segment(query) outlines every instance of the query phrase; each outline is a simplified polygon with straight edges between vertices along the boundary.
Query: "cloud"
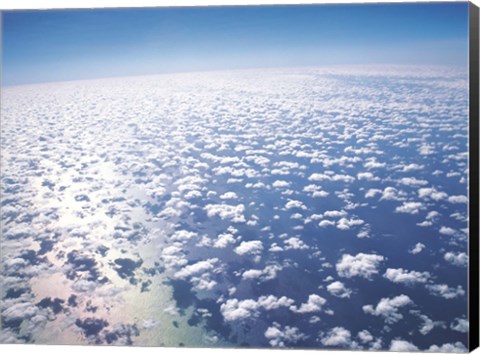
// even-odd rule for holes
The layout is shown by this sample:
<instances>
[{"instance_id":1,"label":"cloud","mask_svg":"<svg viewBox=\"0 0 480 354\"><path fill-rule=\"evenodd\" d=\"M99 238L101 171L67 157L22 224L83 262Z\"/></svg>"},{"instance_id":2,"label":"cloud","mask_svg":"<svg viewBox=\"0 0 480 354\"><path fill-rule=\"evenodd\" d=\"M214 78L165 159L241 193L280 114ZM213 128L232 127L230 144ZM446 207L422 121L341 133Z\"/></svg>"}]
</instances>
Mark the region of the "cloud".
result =
<instances>
[{"instance_id":1,"label":"cloud","mask_svg":"<svg viewBox=\"0 0 480 354\"><path fill-rule=\"evenodd\" d=\"M287 326L283 328L277 323L275 321L272 326L268 327L264 334L265 338L269 340L269 344L274 347L284 347L288 344L292 344L296 343L301 340L307 338L306 334L301 333L297 327L293 327Z\"/></svg>"},{"instance_id":2,"label":"cloud","mask_svg":"<svg viewBox=\"0 0 480 354\"><path fill-rule=\"evenodd\" d=\"M382 194L382 190L378 189L369 189L365 195L365 198L372 198L376 196L378 194Z\"/></svg>"},{"instance_id":3,"label":"cloud","mask_svg":"<svg viewBox=\"0 0 480 354\"><path fill-rule=\"evenodd\" d=\"M425 144L423 144L418 150L421 156L422 155L431 155L435 152L434 147L433 145Z\"/></svg>"},{"instance_id":4,"label":"cloud","mask_svg":"<svg viewBox=\"0 0 480 354\"><path fill-rule=\"evenodd\" d=\"M456 343L447 343L440 346L436 345L433 345L429 347L428 351L431 352L438 352L455 353L468 352L468 350L463 343L459 342L454 342Z\"/></svg>"},{"instance_id":5,"label":"cloud","mask_svg":"<svg viewBox=\"0 0 480 354\"><path fill-rule=\"evenodd\" d=\"M309 246L304 243L300 238L296 237L291 237L285 240L284 239L285 249L285 250L296 249L294 250L309 249Z\"/></svg>"},{"instance_id":6,"label":"cloud","mask_svg":"<svg viewBox=\"0 0 480 354\"><path fill-rule=\"evenodd\" d=\"M228 192L224 193L224 194L220 196L220 199L225 200L234 199L238 199L238 195L234 192Z\"/></svg>"},{"instance_id":7,"label":"cloud","mask_svg":"<svg viewBox=\"0 0 480 354\"><path fill-rule=\"evenodd\" d=\"M375 157L371 157L373 158L368 158L366 163L363 165L368 169L379 168L383 168L387 165L384 163L377 162Z\"/></svg>"},{"instance_id":8,"label":"cloud","mask_svg":"<svg viewBox=\"0 0 480 354\"><path fill-rule=\"evenodd\" d=\"M367 314L383 317L386 323L391 324L395 323L403 319L403 315L399 311L399 309L405 306L413 304L413 301L406 295L402 294L393 298L382 298L376 306L370 305L366 305L362 307L363 311Z\"/></svg>"},{"instance_id":9,"label":"cloud","mask_svg":"<svg viewBox=\"0 0 480 354\"><path fill-rule=\"evenodd\" d=\"M448 262L456 266L461 267L467 267L468 265L469 259L468 255L464 252L455 253L451 252L448 252L444 254L444 259Z\"/></svg>"},{"instance_id":10,"label":"cloud","mask_svg":"<svg viewBox=\"0 0 480 354\"><path fill-rule=\"evenodd\" d=\"M399 193L397 189L393 187L386 187L383 191L380 200L401 200L400 196L399 198Z\"/></svg>"},{"instance_id":11,"label":"cloud","mask_svg":"<svg viewBox=\"0 0 480 354\"><path fill-rule=\"evenodd\" d=\"M427 316L423 314L416 310L409 311L413 314L417 315L423 322L420 327L419 331L422 335L426 335L432 331L436 326L443 327L445 327L443 322L439 321L434 321Z\"/></svg>"},{"instance_id":12,"label":"cloud","mask_svg":"<svg viewBox=\"0 0 480 354\"><path fill-rule=\"evenodd\" d=\"M429 290L430 294L448 299L453 299L457 297L464 296L465 292L462 287L458 284L457 288L451 287L445 284L430 284L425 287Z\"/></svg>"},{"instance_id":13,"label":"cloud","mask_svg":"<svg viewBox=\"0 0 480 354\"><path fill-rule=\"evenodd\" d=\"M390 346L389 351L396 352L408 352L419 351L419 348L413 344L407 341L398 339L394 339L393 341L392 339Z\"/></svg>"},{"instance_id":14,"label":"cloud","mask_svg":"<svg viewBox=\"0 0 480 354\"><path fill-rule=\"evenodd\" d=\"M328 210L330 211L325 211L323 214L324 217L337 218L339 218L347 215L347 212L343 210Z\"/></svg>"},{"instance_id":15,"label":"cloud","mask_svg":"<svg viewBox=\"0 0 480 354\"><path fill-rule=\"evenodd\" d=\"M421 170L425 167L423 165L419 165L414 163L411 164L402 166L402 168L401 172L408 172Z\"/></svg>"},{"instance_id":16,"label":"cloud","mask_svg":"<svg viewBox=\"0 0 480 354\"><path fill-rule=\"evenodd\" d=\"M198 234L194 232L183 230L178 230L171 236L171 240L174 241L180 241L178 242L187 241L198 237Z\"/></svg>"},{"instance_id":17,"label":"cloud","mask_svg":"<svg viewBox=\"0 0 480 354\"><path fill-rule=\"evenodd\" d=\"M357 335L358 337L362 343L366 343L371 342L374 338L368 330L363 330L359 332L358 333Z\"/></svg>"},{"instance_id":18,"label":"cloud","mask_svg":"<svg viewBox=\"0 0 480 354\"><path fill-rule=\"evenodd\" d=\"M404 269L400 268L396 269L388 268L383 276L387 279L395 283L401 283L409 285L412 285L416 283L426 283L430 276L431 275L427 272L408 271Z\"/></svg>"},{"instance_id":19,"label":"cloud","mask_svg":"<svg viewBox=\"0 0 480 354\"><path fill-rule=\"evenodd\" d=\"M277 277L278 272L282 270L284 268L278 264L270 264L272 265L267 265L264 269L260 270L256 269L251 269L246 271L242 274L242 278L245 280L251 280L258 279L262 282L274 279Z\"/></svg>"},{"instance_id":20,"label":"cloud","mask_svg":"<svg viewBox=\"0 0 480 354\"><path fill-rule=\"evenodd\" d=\"M319 222L319 226L323 228L331 226L335 226L336 222L335 221L327 220L323 220Z\"/></svg>"},{"instance_id":21,"label":"cloud","mask_svg":"<svg viewBox=\"0 0 480 354\"><path fill-rule=\"evenodd\" d=\"M277 180L273 182L272 186L275 188L286 188L290 187L290 182L289 182L282 180Z\"/></svg>"},{"instance_id":22,"label":"cloud","mask_svg":"<svg viewBox=\"0 0 480 354\"><path fill-rule=\"evenodd\" d=\"M220 306L220 310L226 322L227 321L235 321L258 316L258 309L259 307L256 301L251 299L248 299L240 301L237 299L230 299Z\"/></svg>"},{"instance_id":23,"label":"cloud","mask_svg":"<svg viewBox=\"0 0 480 354\"><path fill-rule=\"evenodd\" d=\"M430 198L436 201L444 199L448 197L448 195L444 192L440 192L438 191L434 188L420 188L418 191L418 196L421 198Z\"/></svg>"},{"instance_id":24,"label":"cloud","mask_svg":"<svg viewBox=\"0 0 480 354\"><path fill-rule=\"evenodd\" d=\"M284 296L278 298L272 295L258 297L257 301L250 299L241 300L235 299L229 299L219 307L225 321L236 321L250 318L257 317L262 309L267 310L277 309L281 307L285 307L288 308L294 304L294 300L288 298Z\"/></svg>"},{"instance_id":25,"label":"cloud","mask_svg":"<svg viewBox=\"0 0 480 354\"><path fill-rule=\"evenodd\" d=\"M419 202L404 202L403 204L395 209L395 211L399 213L418 214L421 209L423 209L423 204Z\"/></svg>"},{"instance_id":26,"label":"cloud","mask_svg":"<svg viewBox=\"0 0 480 354\"><path fill-rule=\"evenodd\" d=\"M184 267L179 271L174 274L175 278L184 279L190 277L199 273L203 273L210 270L214 269L214 268L219 261L219 259L217 258L212 258L205 261L200 261L198 262Z\"/></svg>"},{"instance_id":27,"label":"cloud","mask_svg":"<svg viewBox=\"0 0 480 354\"><path fill-rule=\"evenodd\" d=\"M264 248L262 242L258 240L253 240L251 241L243 241L239 246L235 248L234 252L241 256L246 255L260 255Z\"/></svg>"},{"instance_id":28,"label":"cloud","mask_svg":"<svg viewBox=\"0 0 480 354\"><path fill-rule=\"evenodd\" d=\"M339 347L349 347L351 344L351 332L343 327L334 327L321 337L321 342L324 346Z\"/></svg>"},{"instance_id":29,"label":"cloud","mask_svg":"<svg viewBox=\"0 0 480 354\"><path fill-rule=\"evenodd\" d=\"M441 234L449 236L452 236L456 234L456 230L449 227L442 226L439 231Z\"/></svg>"},{"instance_id":30,"label":"cloud","mask_svg":"<svg viewBox=\"0 0 480 354\"><path fill-rule=\"evenodd\" d=\"M327 291L334 296L341 298L349 298L352 292L351 290L345 287L344 283L343 283L339 281L335 281L327 286Z\"/></svg>"},{"instance_id":31,"label":"cloud","mask_svg":"<svg viewBox=\"0 0 480 354\"><path fill-rule=\"evenodd\" d=\"M325 181L325 180L330 181L342 181L346 183L350 183L355 181L355 178L349 175L340 174L334 175L331 176L326 174L314 173L308 178L309 180L314 182Z\"/></svg>"},{"instance_id":32,"label":"cloud","mask_svg":"<svg viewBox=\"0 0 480 354\"><path fill-rule=\"evenodd\" d=\"M357 175L357 179L359 180L376 181L380 180L379 178L374 176L373 173L369 172L364 172L362 173L358 173Z\"/></svg>"},{"instance_id":33,"label":"cloud","mask_svg":"<svg viewBox=\"0 0 480 354\"><path fill-rule=\"evenodd\" d=\"M409 249L409 253L413 254L417 254L421 252L422 252L423 248L424 250L426 246L422 243L417 243L410 251Z\"/></svg>"},{"instance_id":34,"label":"cloud","mask_svg":"<svg viewBox=\"0 0 480 354\"><path fill-rule=\"evenodd\" d=\"M223 204L209 204L205 206L208 217L212 217L217 216L224 220L230 220L236 223L241 223L245 222L245 218L243 214L245 208L243 204L240 204L235 206Z\"/></svg>"},{"instance_id":35,"label":"cloud","mask_svg":"<svg viewBox=\"0 0 480 354\"><path fill-rule=\"evenodd\" d=\"M436 211L431 211L427 214L426 219L429 220L433 220L440 215L440 213Z\"/></svg>"},{"instance_id":36,"label":"cloud","mask_svg":"<svg viewBox=\"0 0 480 354\"><path fill-rule=\"evenodd\" d=\"M370 280L372 276L378 274L378 267L380 263L385 259L382 255L360 253L354 256L348 254L344 254L341 259L336 265L336 269L339 275L339 276L349 278L359 276Z\"/></svg>"},{"instance_id":37,"label":"cloud","mask_svg":"<svg viewBox=\"0 0 480 354\"><path fill-rule=\"evenodd\" d=\"M228 233L224 233L219 235L218 235L216 240L214 241L213 246L215 248L226 248L228 245L236 243L236 239L235 238L232 234Z\"/></svg>"},{"instance_id":38,"label":"cloud","mask_svg":"<svg viewBox=\"0 0 480 354\"><path fill-rule=\"evenodd\" d=\"M294 306L290 307L290 309L294 312L303 314L308 313L318 312L321 311L322 306L326 303L326 299L325 299L320 296L316 294L312 294L310 295L309 295L307 303L302 303L298 308Z\"/></svg>"},{"instance_id":39,"label":"cloud","mask_svg":"<svg viewBox=\"0 0 480 354\"><path fill-rule=\"evenodd\" d=\"M318 197L325 197L329 195L329 192L323 191L320 186L312 184L308 185L303 188L303 191L309 193L311 197L317 198Z\"/></svg>"},{"instance_id":40,"label":"cloud","mask_svg":"<svg viewBox=\"0 0 480 354\"><path fill-rule=\"evenodd\" d=\"M337 228L341 230L349 230L350 228L364 224L364 221L360 219L353 219L355 218L349 219L345 218L341 218L337 223Z\"/></svg>"},{"instance_id":41,"label":"cloud","mask_svg":"<svg viewBox=\"0 0 480 354\"><path fill-rule=\"evenodd\" d=\"M420 180L414 177L404 177L399 180L399 182L402 184L409 186L420 186L428 184L428 181L424 180Z\"/></svg>"},{"instance_id":42,"label":"cloud","mask_svg":"<svg viewBox=\"0 0 480 354\"><path fill-rule=\"evenodd\" d=\"M450 324L450 328L455 331L456 331L463 333L468 333L469 331L469 322L467 319L463 318L457 318Z\"/></svg>"},{"instance_id":43,"label":"cloud","mask_svg":"<svg viewBox=\"0 0 480 354\"><path fill-rule=\"evenodd\" d=\"M308 209L307 208L301 201L295 200L290 200L285 204L285 208L288 210L294 208L298 208L304 210Z\"/></svg>"},{"instance_id":44,"label":"cloud","mask_svg":"<svg viewBox=\"0 0 480 354\"><path fill-rule=\"evenodd\" d=\"M459 204L468 203L468 197L464 195L456 195L448 197L448 201L451 203L455 204Z\"/></svg>"}]
</instances>

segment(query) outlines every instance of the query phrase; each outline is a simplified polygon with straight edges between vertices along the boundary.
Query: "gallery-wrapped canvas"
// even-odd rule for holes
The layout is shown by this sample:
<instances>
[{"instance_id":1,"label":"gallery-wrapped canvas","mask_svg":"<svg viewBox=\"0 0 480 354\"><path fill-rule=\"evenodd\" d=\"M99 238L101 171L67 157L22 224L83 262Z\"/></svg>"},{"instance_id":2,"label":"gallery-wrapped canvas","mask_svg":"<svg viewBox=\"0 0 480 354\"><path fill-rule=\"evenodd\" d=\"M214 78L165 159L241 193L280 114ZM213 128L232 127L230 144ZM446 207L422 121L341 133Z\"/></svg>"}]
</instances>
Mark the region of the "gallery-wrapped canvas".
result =
<instances>
[{"instance_id":1,"label":"gallery-wrapped canvas","mask_svg":"<svg viewBox=\"0 0 480 354\"><path fill-rule=\"evenodd\" d=\"M478 346L478 7L468 2L427 3L174 7L108 9L2 10L1 153L1 270L0 285L1 343L45 344L271 348L466 352Z\"/></svg>"}]
</instances>

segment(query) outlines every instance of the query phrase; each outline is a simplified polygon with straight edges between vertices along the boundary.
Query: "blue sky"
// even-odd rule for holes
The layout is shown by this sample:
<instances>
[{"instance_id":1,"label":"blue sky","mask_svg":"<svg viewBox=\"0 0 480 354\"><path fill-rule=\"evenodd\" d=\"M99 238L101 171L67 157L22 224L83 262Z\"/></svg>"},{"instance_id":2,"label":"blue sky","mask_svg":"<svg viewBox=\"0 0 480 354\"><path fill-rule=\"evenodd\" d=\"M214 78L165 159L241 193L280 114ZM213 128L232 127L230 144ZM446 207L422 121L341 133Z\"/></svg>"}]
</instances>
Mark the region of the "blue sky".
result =
<instances>
[{"instance_id":1,"label":"blue sky","mask_svg":"<svg viewBox=\"0 0 480 354\"><path fill-rule=\"evenodd\" d=\"M2 85L8 85L106 77L154 74L158 73L264 67L352 64L416 64L467 65L468 31L468 3L455 3L330 5L174 8L79 10L3 11L3 73Z\"/></svg>"}]
</instances>

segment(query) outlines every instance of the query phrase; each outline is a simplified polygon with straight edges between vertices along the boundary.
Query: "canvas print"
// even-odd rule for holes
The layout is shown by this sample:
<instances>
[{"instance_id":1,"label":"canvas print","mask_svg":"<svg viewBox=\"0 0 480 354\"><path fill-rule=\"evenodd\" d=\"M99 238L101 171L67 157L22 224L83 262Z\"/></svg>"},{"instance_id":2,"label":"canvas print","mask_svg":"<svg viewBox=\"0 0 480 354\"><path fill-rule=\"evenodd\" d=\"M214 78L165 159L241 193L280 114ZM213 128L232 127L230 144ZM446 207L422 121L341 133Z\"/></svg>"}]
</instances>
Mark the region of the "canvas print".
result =
<instances>
[{"instance_id":1,"label":"canvas print","mask_svg":"<svg viewBox=\"0 0 480 354\"><path fill-rule=\"evenodd\" d=\"M128 8L117 9L2 11L1 158L1 343L213 347L289 348L456 352L468 352L469 328L468 303L469 229L469 2L435 3Z\"/></svg>"}]
</instances>

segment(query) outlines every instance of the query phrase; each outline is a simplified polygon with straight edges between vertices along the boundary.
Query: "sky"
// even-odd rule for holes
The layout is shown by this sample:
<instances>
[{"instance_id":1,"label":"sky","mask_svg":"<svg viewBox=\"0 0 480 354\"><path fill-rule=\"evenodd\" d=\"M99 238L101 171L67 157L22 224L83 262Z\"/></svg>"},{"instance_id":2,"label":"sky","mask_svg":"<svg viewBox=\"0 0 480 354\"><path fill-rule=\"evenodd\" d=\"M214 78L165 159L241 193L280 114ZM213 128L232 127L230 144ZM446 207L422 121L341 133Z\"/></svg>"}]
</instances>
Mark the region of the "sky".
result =
<instances>
[{"instance_id":1,"label":"sky","mask_svg":"<svg viewBox=\"0 0 480 354\"><path fill-rule=\"evenodd\" d=\"M10 11L2 11L2 85L6 86L45 82L165 73L249 68L373 64L415 64L467 66L468 56L468 2L452 3L416 3L388 4L264 6L228 7L164 8Z\"/></svg>"}]
</instances>

